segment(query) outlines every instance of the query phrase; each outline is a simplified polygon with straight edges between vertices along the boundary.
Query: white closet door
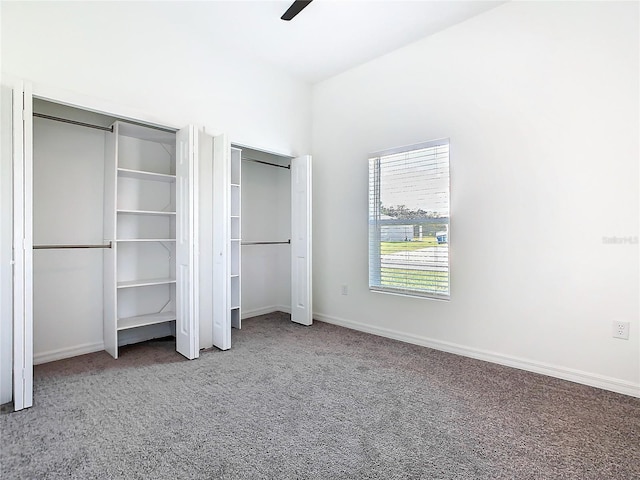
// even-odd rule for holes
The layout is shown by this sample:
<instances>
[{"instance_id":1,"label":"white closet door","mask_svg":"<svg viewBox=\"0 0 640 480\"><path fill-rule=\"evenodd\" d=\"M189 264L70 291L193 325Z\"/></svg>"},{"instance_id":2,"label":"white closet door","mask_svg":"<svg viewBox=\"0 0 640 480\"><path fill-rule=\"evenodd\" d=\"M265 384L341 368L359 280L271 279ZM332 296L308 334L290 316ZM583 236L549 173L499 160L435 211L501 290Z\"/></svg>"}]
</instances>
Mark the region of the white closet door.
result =
<instances>
[{"instance_id":1,"label":"white closet door","mask_svg":"<svg viewBox=\"0 0 640 480\"><path fill-rule=\"evenodd\" d=\"M231 267L230 260L230 183L231 147L228 138L224 135L218 135L213 138L213 279L213 289L212 293L213 303L213 345L222 350L228 350L231 346L231 315L230 308L231 296L229 279Z\"/></svg>"},{"instance_id":2,"label":"white closet door","mask_svg":"<svg viewBox=\"0 0 640 480\"><path fill-rule=\"evenodd\" d=\"M190 126L178 131L176 135L176 293L176 350L190 360L199 357L197 290L198 287L195 256L197 249L197 221L194 203L196 179L197 173L196 168L197 148L195 128Z\"/></svg>"},{"instance_id":3,"label":"white closet door","mask_svg":"<svg viewBox=\"0 0 640 480\"><path fill-rule=\"evenodd\" d=\"M14 224L13 229L14 269L13 284L14 288L13 307L13 346L14 352L13 377L14 381L13 390L14 407L16 411L32 406L33 402L33 308L32 255L33 241L32 234L33 212L32 204L33 194L33 161L32 154L33 122L31 85L25 84L13 90L13 143L14 147L13 160L13 197L14 207L13 214Z\"/></svg>"},{"instance_id":4,"label":"white closet door","mask_svg":"<svg viewBox=\"0 0 640 480\"><path fill-rule=\"evenodd\" d=\"M291 294L291 321L305 325L311 325L313 320L312 299L311 228L312 223L311 210L312 187L311 178L311 156L307 155L291 160L291 230L292 234L291 245L292 256L291 261L291 283L292 287Z\"/></svg>"}]
</instances>

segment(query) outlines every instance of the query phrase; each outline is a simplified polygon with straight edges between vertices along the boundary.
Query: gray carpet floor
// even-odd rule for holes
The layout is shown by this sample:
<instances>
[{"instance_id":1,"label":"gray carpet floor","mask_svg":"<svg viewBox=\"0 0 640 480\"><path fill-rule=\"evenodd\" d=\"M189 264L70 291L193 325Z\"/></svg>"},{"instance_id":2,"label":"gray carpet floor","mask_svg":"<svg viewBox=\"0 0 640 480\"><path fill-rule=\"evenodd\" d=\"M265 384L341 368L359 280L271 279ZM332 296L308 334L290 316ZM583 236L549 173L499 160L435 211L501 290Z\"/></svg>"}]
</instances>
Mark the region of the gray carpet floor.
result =
<instances>
[{"instance_id":1,"label":"gray carpet floor","mask_svg":"<svg viewBox=\"0 0 640 480\"><path fill-rule=\"evenodd\" d=\"M124 348L118 361L101 352L35 367L35 403L29 410L0 414L1 479L521 479L640 479L640 400L576 384L377 337L318 322L309 328L290 323L287 315L277 313L246 320L241 331L233 331L233 348L227 352L203 351L197 361L187 361L175 353L173 341L156 341Z\"/></svg>"}]
</instances>

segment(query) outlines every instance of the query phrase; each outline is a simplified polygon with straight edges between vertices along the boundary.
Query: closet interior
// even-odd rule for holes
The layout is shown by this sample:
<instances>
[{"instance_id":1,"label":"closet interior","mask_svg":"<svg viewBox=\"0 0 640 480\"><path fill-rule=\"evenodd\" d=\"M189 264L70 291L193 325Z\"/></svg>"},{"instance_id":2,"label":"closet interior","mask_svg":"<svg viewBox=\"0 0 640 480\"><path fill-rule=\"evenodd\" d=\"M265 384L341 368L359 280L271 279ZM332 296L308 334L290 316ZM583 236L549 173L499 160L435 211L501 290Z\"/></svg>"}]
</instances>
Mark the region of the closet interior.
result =
<instances>
[{"instance_id":1,"label":"closet interior","mask_svg":"<svg viewBox=\"0 0 640 480\"><path fill-rule=\"evenodd\" d=\"M275 311L291 313L294 322L311 325L310 157L295 158L231 144L225 135L211 136L190 126L177 131L137 123L34 98L33 139L33 307L34 363L42 363L104 349L116 359L119 347L155 338L175 336L176 350L188 358L197 358L199 350L215 346L223 351L231 347L231 329L242 327L242 319Z\"/></svg>"},{"instance_id":2,"label":"closet interior","mask_svg":"<svg viewBox=\"0 0 640 480\"><path fill-rule=\"evenodd\" d=\"M291 253L291 157L264 152L245 147L241 147L241 209L242 239L241 243L242 267L242 316L246 318L274 311L282 311L291 313Z\"/></svg>"},{"instance_id":3,"label":"closet interior","mask_svg":"<svg viewBox=\"0 0 640 480\"><path fill-rule=\"evenodd\" d=\"M175 335L176 275L175 259L176 215L175 133L122 122L110 117L34 98L33 141L33 241L34 363L42 363L61 356L71 356L101 349L102 345L116 359L118 346L160 337Z\"/></svg>"}]
</instances>

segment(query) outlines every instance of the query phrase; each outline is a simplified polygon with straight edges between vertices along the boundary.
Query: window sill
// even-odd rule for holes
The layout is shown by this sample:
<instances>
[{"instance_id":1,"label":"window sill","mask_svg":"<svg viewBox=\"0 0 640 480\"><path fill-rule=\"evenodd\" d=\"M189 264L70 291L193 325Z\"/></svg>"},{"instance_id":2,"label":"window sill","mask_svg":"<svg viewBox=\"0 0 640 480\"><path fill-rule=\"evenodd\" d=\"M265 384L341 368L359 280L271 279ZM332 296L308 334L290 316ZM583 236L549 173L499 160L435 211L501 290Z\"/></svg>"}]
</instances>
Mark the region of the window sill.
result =
<instances>
[{"instance_id":1,"label":"window sill","mask_svg":"<svg viewBox=\"0 0 640 480\"><path fill-rule=\"evenodd\" d=\"M416 292L412 293L404 291L396 291L389 289L381 289L369 287L369 291L373 293L390 295L413 298L450 302L450 296L439 296L431 294L424 294Z\"/></svg>"}]
</instances>

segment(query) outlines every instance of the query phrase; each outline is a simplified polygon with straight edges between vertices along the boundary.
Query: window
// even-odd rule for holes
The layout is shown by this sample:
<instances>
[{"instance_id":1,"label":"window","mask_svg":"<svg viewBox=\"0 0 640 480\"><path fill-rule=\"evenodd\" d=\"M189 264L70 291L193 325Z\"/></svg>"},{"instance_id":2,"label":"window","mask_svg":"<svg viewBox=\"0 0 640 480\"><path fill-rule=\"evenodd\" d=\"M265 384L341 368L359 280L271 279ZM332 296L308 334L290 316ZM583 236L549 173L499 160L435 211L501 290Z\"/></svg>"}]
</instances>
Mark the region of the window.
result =
<instances>
[{"instance_id":1,"label":"window","mask_svg":"<svg viewBox=\"0 0 640 480\"><path fill-rule=\"evenodd\" d=\"M434 298L449 299L449 140L445 139L371 154L369 161L369 286L370 290Z\"/></svg>"}]
</instances>

